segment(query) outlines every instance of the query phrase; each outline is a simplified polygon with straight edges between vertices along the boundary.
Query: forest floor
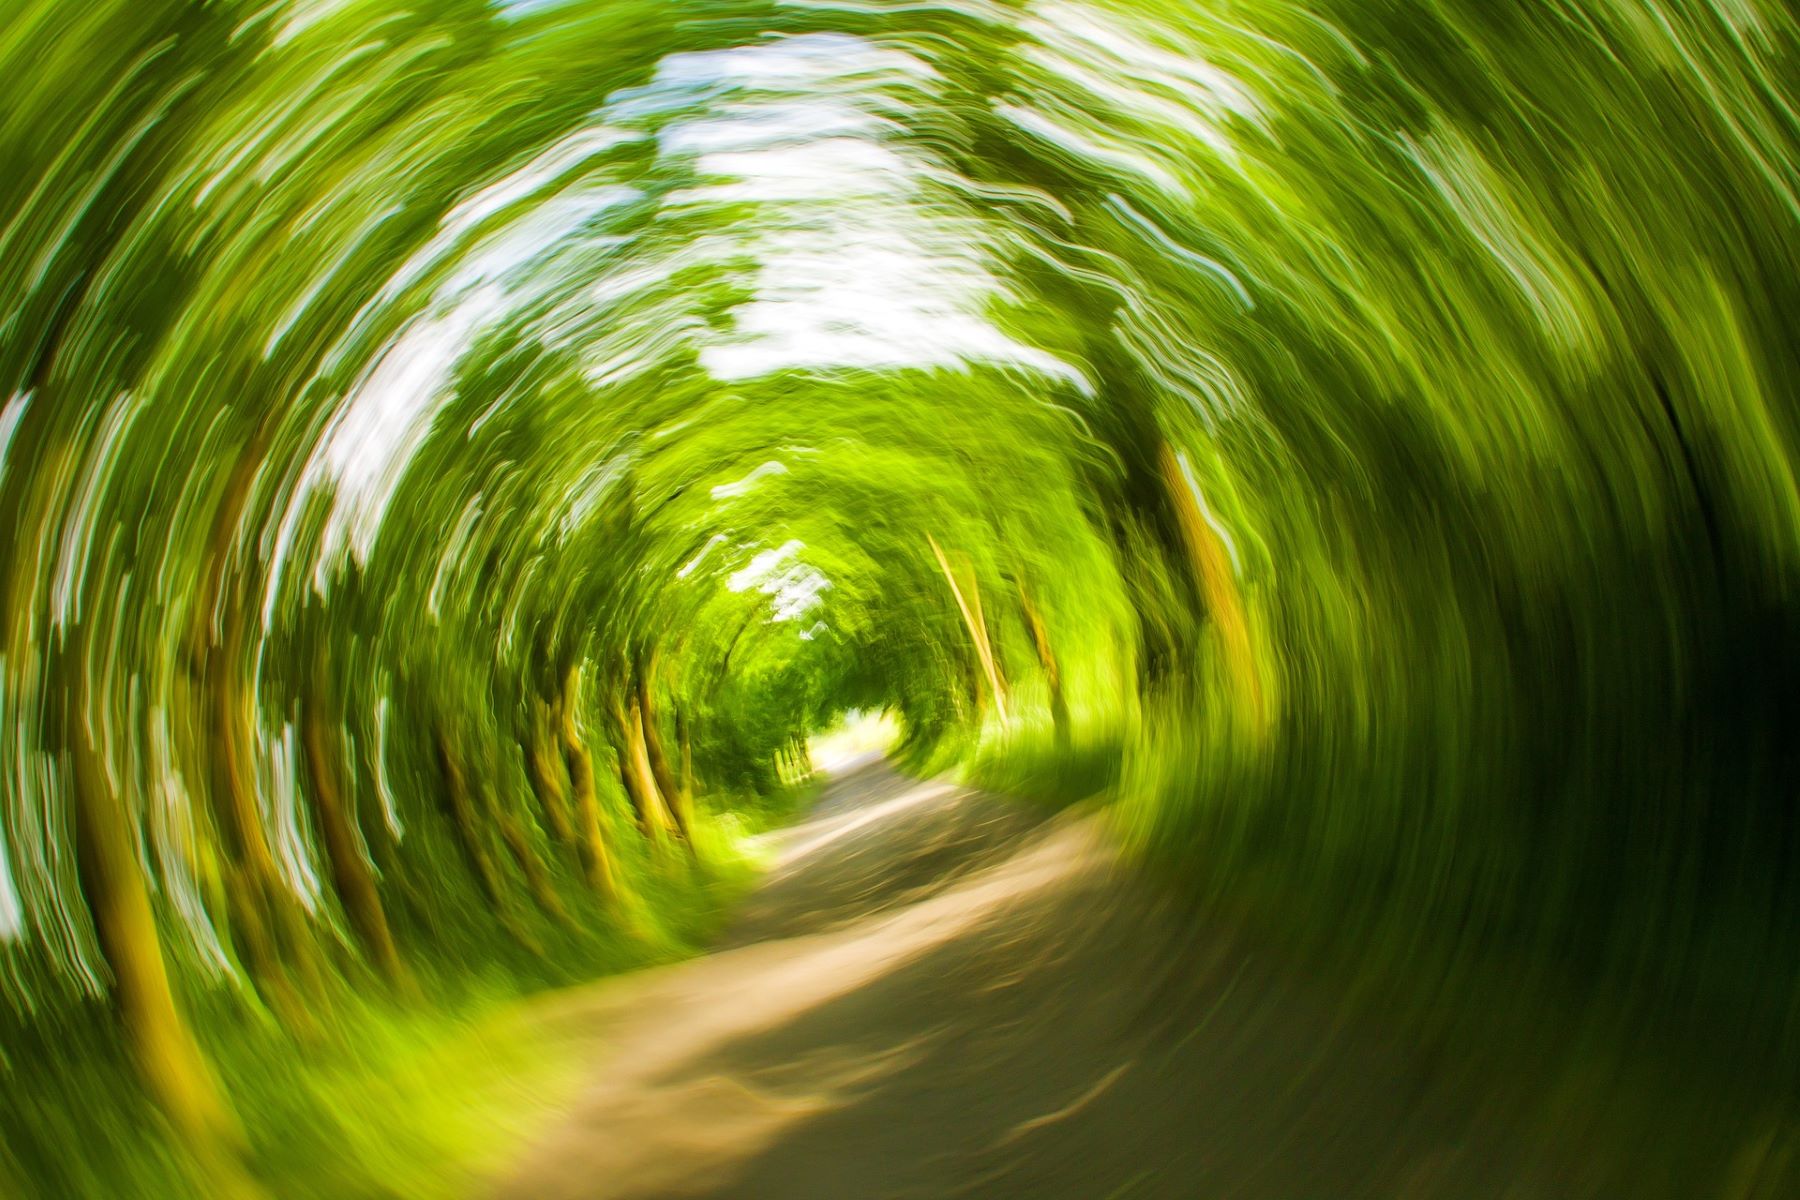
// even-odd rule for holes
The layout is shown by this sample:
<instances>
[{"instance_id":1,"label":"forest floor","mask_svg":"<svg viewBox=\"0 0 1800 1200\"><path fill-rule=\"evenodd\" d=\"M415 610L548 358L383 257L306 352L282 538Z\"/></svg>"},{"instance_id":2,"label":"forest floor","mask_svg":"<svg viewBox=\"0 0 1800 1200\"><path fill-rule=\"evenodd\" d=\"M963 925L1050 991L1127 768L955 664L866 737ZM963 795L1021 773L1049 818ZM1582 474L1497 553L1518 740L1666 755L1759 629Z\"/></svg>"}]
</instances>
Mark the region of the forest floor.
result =
<instances>
[{"instance_id":1,"label":"forest floor","mask_svg":"<svg viewBox=\"0 0 1800 1200\"><path fill-rule=\"evenodd\" d=\"M1061 813L866 762L832 779L808 819L773 836L774 867L712 954L535 999L522 1017L546 1029L587 1075L571 1102L542 1116L540 1130L491 1190L504 1198L742 1197L763 1200L871 1200L878 1197L1062 1197L1107 1200L1147 1197L1551 1197L1594 1194L1594 1179L1495 1109L1493 1093L1347 1004L1331 987L1221 931L1207 932L1117 858L1097 816L1074 809Z\"/></svg>"}]
</instances>

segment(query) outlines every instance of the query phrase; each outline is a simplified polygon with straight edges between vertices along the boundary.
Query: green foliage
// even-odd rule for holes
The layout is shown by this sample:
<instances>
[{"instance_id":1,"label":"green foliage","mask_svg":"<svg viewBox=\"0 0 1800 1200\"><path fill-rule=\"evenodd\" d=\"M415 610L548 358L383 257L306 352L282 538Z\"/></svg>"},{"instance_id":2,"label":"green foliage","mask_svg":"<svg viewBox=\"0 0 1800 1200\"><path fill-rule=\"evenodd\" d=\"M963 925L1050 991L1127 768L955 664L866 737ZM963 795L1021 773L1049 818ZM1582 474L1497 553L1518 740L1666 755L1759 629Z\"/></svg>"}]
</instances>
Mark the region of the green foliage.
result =
<instances>
[{"instance_id":1,"label":"green foliage","mask_svg":"<svg viewBox=\"0 0 1800 1200\"><path fill-rule=\"evenodd\" d=\"M130 1009L193 1026L249 1139L224 1158L297 1194L429 1193L375 1160L388 1129L418 1162L455 1140L418 1087L372 1102L371 1083L440 1052L464 1075L446 1015L691 949L743 868L738 843L801 803L804 739L850 709L894 713L900 761L1067 803L1103 795L1130 843L1195 895L1404 974L1436 961L1466 998L1502 964L1650 1040L1688 1039L1777 1099L1800 1062L1796 577L1800 167L1793 14L1777 3L1078 1L976 5L206 3L15 0L0 27L0 299L0 1084L0 1181L77 1194L175 1191L212 1131L148 1132L149 1096L191 1084L145 1070ZM119 902L144 900L177 1006L125 979ZM86 1112L111 1131L86 1162L59 1162ZM308 1175L323 1146L348 1142L343 1175Z\"/></svg>"}]
</instances>

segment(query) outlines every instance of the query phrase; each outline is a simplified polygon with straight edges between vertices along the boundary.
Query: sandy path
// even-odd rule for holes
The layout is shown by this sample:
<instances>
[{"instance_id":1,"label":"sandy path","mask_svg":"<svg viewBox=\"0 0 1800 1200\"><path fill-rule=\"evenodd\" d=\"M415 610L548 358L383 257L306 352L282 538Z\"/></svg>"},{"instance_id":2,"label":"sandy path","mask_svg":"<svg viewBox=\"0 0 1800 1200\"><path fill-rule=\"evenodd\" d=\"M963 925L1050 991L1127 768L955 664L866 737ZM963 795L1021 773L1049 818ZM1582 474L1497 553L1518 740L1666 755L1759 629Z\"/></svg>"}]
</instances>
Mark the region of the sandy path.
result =
<instances>
[{"instance_id":1,"label":"sandy path","mask_svg":"<svg viewBox=\"0 0 1800 1200\"><path fill-rule=\"evenodd\" d=\"M1333 999L1267 968L1219 934L1214 945L1117 864L1092 818L1057 817L990 795L903 777L876 763L834 780L809 821L781 834L778 865L715 954L538 1001L532 1016L569 1032L572 1053L592 1054L591 1085L536 1140L495 1194L523 1198L743 1197L758 1200L858 1200L881 1197L1454 1197L1562 1195L1488 1118L1444 1093L1405 1042L1347 1023Z\"/></svg>"}]
</instances>

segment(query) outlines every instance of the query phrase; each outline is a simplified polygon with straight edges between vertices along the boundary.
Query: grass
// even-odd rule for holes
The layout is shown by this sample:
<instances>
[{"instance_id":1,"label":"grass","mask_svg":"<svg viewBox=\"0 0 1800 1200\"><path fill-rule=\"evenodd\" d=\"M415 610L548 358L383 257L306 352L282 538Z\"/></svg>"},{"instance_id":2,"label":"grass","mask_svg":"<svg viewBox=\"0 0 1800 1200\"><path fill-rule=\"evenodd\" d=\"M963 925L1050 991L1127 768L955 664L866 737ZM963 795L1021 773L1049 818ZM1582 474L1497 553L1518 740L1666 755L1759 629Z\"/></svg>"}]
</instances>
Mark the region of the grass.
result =
<instances>
[{"instance_id":1,"label":"grass","mask_svg":"<svg viewBox=\"0 0 1800 1200\"><path fill-rule=\"evenodd\" d=\"M973 785L1062 808L1114 790L1119 784L1124 748L1116 735L1105 731L1078 731L1063 742L1048 727L1024 727L983 741L960 768L962 779Z\"/></svg>"},{"instance_id":2,"label":"grass","mask_svg":"<svg viewBox=\"0 0 1800 1200\"><path fill-rule=\"evenodd\" d=\"M190 1018L250 1142L245 1164L252 1184L286 1200L421 1200L466 1195L498 1170L576 1092L586 1061L539 1023L516 1019L521 1001L535 992L687 957L706 946L757 873L735 830L707 820L697 832L705 868L695 868L673 851L660 869L635 875L637 920L600 922L555 936L546 921L543 960L529 961L496 931L492 947L462 945L461 957L423 955L414 964L427 1001L400 1002L358 975L333 976L317 1009L320 1033L300 1041L277 1026L247 992L217 989L187 996ZM4 1104L0 1104L0 1194L24 1197L184 1197L219 1194L219 1177L180 1145L142 1095L105 1009L91 1003L9 1032ZM804 788L766 804L765 824L796 808Z\"/></svg>"}]
</instances>

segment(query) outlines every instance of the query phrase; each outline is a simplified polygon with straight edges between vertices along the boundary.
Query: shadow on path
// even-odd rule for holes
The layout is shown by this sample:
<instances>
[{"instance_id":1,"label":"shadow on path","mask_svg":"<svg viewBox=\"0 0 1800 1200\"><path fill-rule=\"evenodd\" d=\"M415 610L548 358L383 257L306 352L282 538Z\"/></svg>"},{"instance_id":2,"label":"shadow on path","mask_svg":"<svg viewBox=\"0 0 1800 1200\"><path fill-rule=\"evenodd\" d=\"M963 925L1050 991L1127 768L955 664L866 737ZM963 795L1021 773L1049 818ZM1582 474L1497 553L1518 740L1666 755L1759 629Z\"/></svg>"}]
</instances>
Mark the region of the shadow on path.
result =
<instances>
[{"instance_id":1,"label":"shadow on path","mask_svg":"<svg viewBox=\"0 0 1800 1200\"><path fill-rule=\"evenodd\" d=\"M1147 886L1120 868L1092 818L1047 812L939 781L916 781L875 763L832 781L808 821L778 835L776 866L715 954L545 999L532 1010L593 1052L592 1085L529 1152L496 1194L524 1198L744 1197L759 1200L861 1200L880 1197L1322 1197L1549 1197L1574 1194L1491 1118L1436 1083L1413 1048L1347 1021L1333 997L1265 966L1223 934L1208 946Z\"/></svg>"}]
</instances>

